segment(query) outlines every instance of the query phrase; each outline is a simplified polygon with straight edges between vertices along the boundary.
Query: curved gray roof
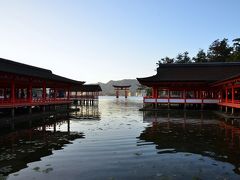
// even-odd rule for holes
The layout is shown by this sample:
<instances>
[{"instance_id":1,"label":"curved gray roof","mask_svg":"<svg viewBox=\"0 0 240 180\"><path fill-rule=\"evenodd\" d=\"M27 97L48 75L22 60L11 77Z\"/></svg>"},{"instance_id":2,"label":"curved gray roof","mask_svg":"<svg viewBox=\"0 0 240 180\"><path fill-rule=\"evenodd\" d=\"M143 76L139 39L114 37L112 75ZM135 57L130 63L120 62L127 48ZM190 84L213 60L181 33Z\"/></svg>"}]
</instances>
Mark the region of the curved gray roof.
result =
<instances>
[{"instance_id":1,"label":"curved gray roof","mask_svg":"<svg viewBox=\"0 0 240 180\"><path fill-rule=\"evenodd\" d=\"M53 73L50 70L37 67L24 64L1 58L0 59L0 70L1 72L5 72L15 74L19 74L29 76L33 76L42 78L46 78L50 76Z\"/></svg>"},{"instance_id":2,"label":"curved gray roof","mask_svg":"<svg viewBox=\"0 0 240 180\"><path fill-rule=\"evenodd\" d=\"M57 81L67 83L71 83L80 85L84 83L83 81L78 81L70 79L57 75L53 74L51 70L41 68L25 64L16 62L9 60L1 58L0 59L0 72L11 73L11 74L22 75L26 76L35 77L43 79Z\"/></svg>"},{"instance_id":3,"label":"curved gray roof","mask_svg":"<svg viewBox=\"0 0 240 180\"><path fill-rule=\"evenodd\" d=\"M85 85L74 87L73 85L72 90L75 91L90 92L98 92L102 91L102 90L99 84L83 84Z\"/></svg>"},{"instance_id":4,"label":"curved gray roof","mask_svg":"<svg viewBox=\"0 0 240 180\"><path fill-rule=\"evenodd\" d=\"M231 77L236 75L240 73L240 65L239 61L234 63L206 63L178 64L160 64L160 65L157 69L157 73L156 75L144 78L137 78L138 81L143 84L149 82L166 82L183 81L187 82L191 81L200 82L208 82L208 83L217 81Z\"/></svg>"}]
</instances>

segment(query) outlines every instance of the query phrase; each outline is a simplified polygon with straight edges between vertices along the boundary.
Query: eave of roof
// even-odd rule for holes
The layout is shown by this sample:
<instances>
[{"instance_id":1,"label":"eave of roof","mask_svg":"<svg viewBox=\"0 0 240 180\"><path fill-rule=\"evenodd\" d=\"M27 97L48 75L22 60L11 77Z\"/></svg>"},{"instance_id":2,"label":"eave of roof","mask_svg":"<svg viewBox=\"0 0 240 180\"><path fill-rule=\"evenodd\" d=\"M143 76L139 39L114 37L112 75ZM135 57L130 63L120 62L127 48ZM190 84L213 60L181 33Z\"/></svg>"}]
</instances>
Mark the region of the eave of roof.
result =
<instances>
[{"instance_id":1,"label":"eave of roof","mask_svg":"<svg viewBox=\"0 0 240 180\"><path fill-rule=\"evenodd\" d=\"M81 86L76 86L72 87L72 90L75 91L90 92L98 92L102 91L102 90L99 84L85 84Z\"/></svg>"},{"instance_id":2,"label":"eave of roof","mask_svg":"<svg viewBox=\"0 0 240 180\"><path fill-rule=\"evenodd\" d=\"M202 82L211 83L234 76L240 73L240 63L238 62L233 62L231 63L203 63L195 64L197 63L189 64L160 64L159 68L157 70L157 74L153 76L142 78L137 78L137 79L140 83L145 85L154 83L167 82Z\"/></svg>"},{"instance_id":3,"label":"eave of roof","mask_svg":"<svg viewBox=\"0 0 240 180\"><path fill-rule=\"evenodd\" d=\"M120 88L128 88L132 86L130 85L113 85L113 87Z\"/></svg>"},{"instance_id":4,"label":"eave of roof","mask_svg":"<svg viewBox=\"0 0 240 180\"><path fill-rule=\"evenodd\" d=\"M22 75L29 76L31 76L43 78L48 78L52 73L52 71L50 70L37 67L21 63L16 62L14 61L1 58L0 59L0 71L3 72Z\"/></svg>"},{"instance_id":5,"label":"eave of roof","mask_svg":"<svg viewBox=\"0 0 240 180\"><path fill-rule=\"evenodd\" d=\"M26 64L20 63L13 61L1 58L0 59L0 72L3 72L13 74L26 76L39 78L42 79L49 80L66 83L77 85L81 85L85 83L84 81L78 81L74 80L64 77L54 74L53 74L51 70L41 68L33 66L28 65Z\"/></svg>"}]
</instances>

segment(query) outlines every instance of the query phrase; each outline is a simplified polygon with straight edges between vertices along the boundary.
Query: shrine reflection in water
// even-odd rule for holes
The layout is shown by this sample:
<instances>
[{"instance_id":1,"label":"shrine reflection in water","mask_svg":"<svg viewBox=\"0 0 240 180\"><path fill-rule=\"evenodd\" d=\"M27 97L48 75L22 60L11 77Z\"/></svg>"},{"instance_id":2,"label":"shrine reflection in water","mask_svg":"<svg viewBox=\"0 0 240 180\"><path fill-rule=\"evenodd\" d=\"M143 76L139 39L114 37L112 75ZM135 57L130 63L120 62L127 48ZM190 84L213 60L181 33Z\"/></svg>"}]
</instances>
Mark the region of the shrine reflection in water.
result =
<instances>
[{"instance_id":1,"label":"shrine reflection in water","mask_svg":"<svg viewBox=\"0 0 240 180\"><path fill-rule=\"evenodd\" d=\"M101 97L99 103L99 112L98 108L82 109L79 105L80 112L70 113L70 119L66 117L60 118L64 121L57 121L54 129L53 116L44 123L32 126L36 135L29 136L28 130L24 129L25 135L15 139L16 142L11 143L11 139L3 141L5 149L0 154L7 153L10 155L1 155L1 158L10 158L0 161L1 173L8 179L91 179L181 179L239 179L240 175L239 170L240 164L239 131L239 127L238 123L225 121L211 112L164 110L150 113L138 111L142 106L142 99L137 97L121 98L117 99L114 97ZM73 133L73 138L85 138L72 141L67 137L74 131L78 133ZM41 144L32 145L31 141ZM53 136L59 131L60 136ZM30 148L38 145L40 148ZM51 126L46 125L50 122ZM61 148L62 150L53 151ZM20 147L24 144L24 148Z\"/></svg>"},{"instance_id":2,"label":"shrine reflection in water","mask_svg":"<svg viewBox=\"0 0 240 180\"><path fill-rule=\"evenodd\" d=\"M217 161L232 163L234 166L233 172L240 174L240 129L239 122L231 120L222 119L210 112L182 111L162 111L160 112L152 112L144 113L143 122L149 122L150 124L140 135L138 145L141 146L146 144L146 142L151 142L155 144L158 154L185 153L190 153L184 155L189 156L195 154L201 155L203 157L208 157ZM203 161L203 159L199 157L199 161ZM212 165L217 166L217 163Z\"/></svg>"},{"instance_id":3,"label":"shrine reflection in water","mask_svg":"<svg viewBox=\"0 0 240 180\"><path fill-rule=\"evenodd\" d=\"M26 167L29 162L39 161L42 157L51 155L54 150L58 150L62 149L66 144L70 144L74 140L80 138L84 138L83 133L79 132L73 132L71 131L69 115L68 113L61 113L42 118L41 120L37 119L33 119L26 117L27 121L22 124L18 124L18 126L15 126L15 130L11 129L5 129L5 132L0 135L0 178L20 170ZM37 168L34 170L48 173L48 172L54 170L50 165L44 169L39 169Z\"/></svg>"},{"instance_id":4,"label":"shrine reflection in water","mask_svg":"<svg viewBox=\"0 0 240 180\"><path fill-rule=\"evenodd\" d=\"M100 115L98 104L96 104L91 106L85 105L78 106L75 108L79 108L79 111L74 111L76 112L71 113L71 117L77 120L79 119L84 120L84 119L91 120L91 119L94 120L100 120L101 113Z\"/></svg>"}]
</instances>

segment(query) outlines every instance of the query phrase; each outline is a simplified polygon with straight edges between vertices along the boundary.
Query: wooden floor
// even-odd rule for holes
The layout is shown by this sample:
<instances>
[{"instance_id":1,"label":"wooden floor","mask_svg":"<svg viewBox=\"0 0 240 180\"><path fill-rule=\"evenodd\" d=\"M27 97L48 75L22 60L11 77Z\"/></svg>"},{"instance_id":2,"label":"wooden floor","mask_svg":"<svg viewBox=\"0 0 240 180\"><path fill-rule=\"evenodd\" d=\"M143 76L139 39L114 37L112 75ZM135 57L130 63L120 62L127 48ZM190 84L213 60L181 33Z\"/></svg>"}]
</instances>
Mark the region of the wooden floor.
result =
<instances>
[{"instance_id":1,"label":"wooden floor","mask_svg":"<svg viewBox=\"0 0 240 180\"><path fill-rule=\"evenodd\" d=\"M236 103L238 104L234 103L227 103L221 102L223 103L218 103L218 105L227 107L240 108L240 104Z\"/></svg>"}]
</instances>

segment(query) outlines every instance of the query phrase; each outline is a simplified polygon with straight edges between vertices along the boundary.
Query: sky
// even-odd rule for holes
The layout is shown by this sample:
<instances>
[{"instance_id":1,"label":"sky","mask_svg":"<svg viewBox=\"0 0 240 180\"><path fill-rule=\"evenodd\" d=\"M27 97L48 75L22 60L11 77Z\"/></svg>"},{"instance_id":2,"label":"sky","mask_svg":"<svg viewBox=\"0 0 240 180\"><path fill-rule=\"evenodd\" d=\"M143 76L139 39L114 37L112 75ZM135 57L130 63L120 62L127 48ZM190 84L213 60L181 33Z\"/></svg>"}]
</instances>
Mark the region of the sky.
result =
<instances>
[{"instance_id":1,"label":"sky","mask_svg":"<svg viewBox=\"0 0 240 180\"><path fill-rule=\"evenodd\" d=\"M88 83L107 82L110 80L133 79L137 77L144 77L156 74L156 62L165 56L174 57L179 53L188 51L190 56L194 56L200 48L207 50L209 46L214 40L219 39L228 38L231 45L233 38L240 38L240 13L239 9L240 5L240 0L120 0L14 0L0 0L0 57L52 70L56 74L77 80L84 81Z\"/></svg>"}]
</instances>

